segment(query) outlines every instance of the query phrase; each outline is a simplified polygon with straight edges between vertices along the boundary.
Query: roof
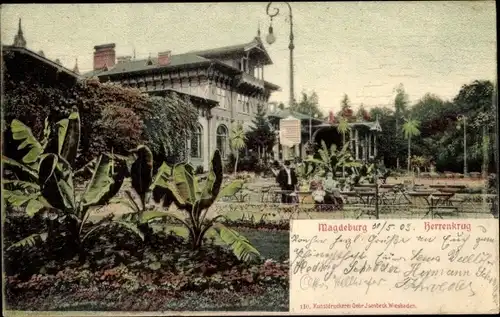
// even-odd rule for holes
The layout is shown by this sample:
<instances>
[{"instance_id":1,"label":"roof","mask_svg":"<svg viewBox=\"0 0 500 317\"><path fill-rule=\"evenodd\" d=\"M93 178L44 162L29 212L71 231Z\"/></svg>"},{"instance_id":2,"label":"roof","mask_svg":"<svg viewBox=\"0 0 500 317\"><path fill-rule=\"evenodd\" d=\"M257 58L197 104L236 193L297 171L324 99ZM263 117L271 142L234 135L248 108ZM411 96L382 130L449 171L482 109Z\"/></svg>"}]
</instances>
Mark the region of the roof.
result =
<instances>
[{"instance_id":1,"label":"roof","mask_svg":"<svg viewBox=\"0 0 500 317\"><path fill-rule=\"evenodd\" d=\"M78 80L83 79L80 75L65 67L45 57L26 48L7 45L3 45L2 48L3 53L15 52L26 55L45 64L54 68L58 71L62 72Z\"/></svg>"},{"instance_id":2,"label":"roof","mask_svg":"<svg viewBox=\"0 0 500 317\"><path fill-rule=\"evenodd\" d=\"M323 120L319 118L315 118L305 114L294 111L292 111L288 108L282 110L280 109L269 112L268 115L270 117L276 117L282 119L286 118L291 116L301 120L308 120L310 119L316 121L323 122Z\"/></svg>"},{"instance_id":3,"label":"roof","mask_svg":"<svg viewBox=\"0 0 500 317\"><path fill-rule=\"evenodd\" d=\"M178 90L172 89L164 89L166 90L147 92L152 95L161 96L165 94L166 93L176 93L182 96L185 96L189 98L193 102L195 102L199 104L203 104L208 105L211 109L219 104L219 101L217 100L212 99L194 95L193 94L189 94Z\"/></svg>"},{"instance_id":4,"label":"roof","mask_svg":"<svg viewBox=\"0 0 500 317\"><path fill-rule=\"evenodd\" d=\"M364 121L356 122L351 122L347 124L351 127L355 127L362 126L367 127L371 130L374 131L382 131L380 124L378 120L377 120L373 122ZM329 123L325 123L314 126L317 128L328 127L334 127L338 126L338 123L331 124Z\"/></svg>"},{"instance_id":5,"label":"roof","mask_svg":"<svg viewBox=\"0 0 500 317\"><path fill-rule=\"evenodd\" d=\"M113 75L123 73L137 72L147 70L153 69L168 68L172 68L180 66L190 65L200 63L205 63L210 62L210 60L194 54L188 53L184 54L172 55L170 59L170 64L163 66L158 64L158 57L151 57L152 65L148 65L148 59L135 60L116 64L114 67L106 71L104 70L95 70L84 74L84 76L90 77L95 76L100 76Z\"/></svg>"},{"instance_id":6,"label":"roof","mask_svg":"<svg viewBox=\"0 0 500 317\"><path fill-rule=\"evenodd\" d=\"M256 49L263 53L266 59L266 65L272 64L272 61L260 38L261 37L255 37L251 42L247 43L228 46L221 47L217 48L204 50L193 51L189 52L195 54L208 58L211 57L215 57L237 53L242 53L247 52L253 49Z\"/></svg>"}]
</instances>

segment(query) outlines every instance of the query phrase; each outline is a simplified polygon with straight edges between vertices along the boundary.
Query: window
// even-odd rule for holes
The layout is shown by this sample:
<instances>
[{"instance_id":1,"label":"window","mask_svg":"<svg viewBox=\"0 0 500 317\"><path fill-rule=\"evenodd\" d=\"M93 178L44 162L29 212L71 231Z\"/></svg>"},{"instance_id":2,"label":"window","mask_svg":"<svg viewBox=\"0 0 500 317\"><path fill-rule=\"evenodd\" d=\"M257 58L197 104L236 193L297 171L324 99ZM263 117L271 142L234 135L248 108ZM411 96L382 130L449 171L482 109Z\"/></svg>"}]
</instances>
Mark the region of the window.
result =
<instances>
[{"instance_id":1,"label":"window","mask_svg":"<svg viewBox=\"0 0 500 317\"><path fill-rule=\"evenodd\" d=\"M190 156L193 158L201 158L202 156L202 130L201 126L198 126L196 130L192 133L191 138L191 143Z\"/></svg>"},{"instance_id":2,"label":"window","mask_svg":"<svg viewBox=\"0 0 500 317\"><path fill-rule=\"evenodd\" d=\"M227 152L228 146L228 130L226 126L222 124L217 127L216 146L217 150L218 149L220 153L222 158L226 158L228 154Z\"/></svg>"}]
</instances>

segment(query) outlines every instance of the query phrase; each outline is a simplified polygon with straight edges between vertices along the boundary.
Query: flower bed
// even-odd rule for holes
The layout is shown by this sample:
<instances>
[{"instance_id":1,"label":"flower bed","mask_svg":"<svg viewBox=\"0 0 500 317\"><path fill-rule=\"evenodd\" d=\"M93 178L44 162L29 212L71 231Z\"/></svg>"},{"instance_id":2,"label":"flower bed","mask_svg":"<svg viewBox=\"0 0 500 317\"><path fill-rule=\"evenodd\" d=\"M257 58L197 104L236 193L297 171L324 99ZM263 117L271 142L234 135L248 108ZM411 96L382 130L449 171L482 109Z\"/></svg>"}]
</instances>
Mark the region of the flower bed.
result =
<instances>
[{"instance_id":1,"label":"flower bed","mask_svg":"<svg viewBox=\"0 0 500 317\"><path fill-rule=\"evenodd\" d=\"M62 239L47 240L45 244L21 250L15 248L5 252L6 282L6 300L8 309L21 310L60 310L67 306L73 309L80 307L84 310L136 310L155 311L168 309L187 310L224 310L228 308L246 310L253 304L255 310L274 310L265 303L251 302L253 298L278 291L274 309L287 310L288 278L288 264L270 260L247 263L239 260L225 248L207 240L201 250L192 251L186 239L173 233L156 232L147 243L139 242L129 233L118 231L98 236L88 243L88 255L84 264L78 261L78 257ZM6 226L7 244L26 234L26 230L40 229L22 225L28 221L24 218L10 219ZM207 309L195 305L198 297L205 298ZM217 301L212 300L214 291L219 293ZM30 224L38 223L31 219ZM286 235L284 242L289 240Z\"/></svg>"}]
</instances>

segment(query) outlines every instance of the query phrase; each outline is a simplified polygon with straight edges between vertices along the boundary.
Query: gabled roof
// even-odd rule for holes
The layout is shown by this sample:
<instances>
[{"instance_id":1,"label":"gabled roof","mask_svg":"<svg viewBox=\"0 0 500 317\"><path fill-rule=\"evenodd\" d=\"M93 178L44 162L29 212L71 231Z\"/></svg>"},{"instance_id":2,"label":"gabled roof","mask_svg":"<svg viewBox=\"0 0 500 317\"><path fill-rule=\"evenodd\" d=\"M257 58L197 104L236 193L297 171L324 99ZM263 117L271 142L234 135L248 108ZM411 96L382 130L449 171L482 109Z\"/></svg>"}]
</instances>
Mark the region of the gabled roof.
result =
<instances>
[{"instance_id":1,"label":"gabled roof","mask_svg":"<svg viewBox=\"0 0 500 317\"><path fill-rule=\"evenodd\" d=\"M134 60L116 64L112 69L106 70L96 70L88 72L83 75L88 77L97 76L103 76L124 73L136 72L146 70L164 68L172 68L192 64L203 63L210 62L210 60L190 53L184 53L186 54L171 55L170 62L168 65L163 66L158 64L158 57L150 58L152 64L148 66L148 59Z\"/></svg>"},{"instance_id":2,"label":"gabled roof","mask_svg":"<svg viewBox=\"0 0 500 317\"><path fill-rule=\"evenodd\" d=\"M253 50L257 50L264 54L266 61L266 65L272 64L272 61L260 38L261 37L255 37L251 42L242 44L227 46L212 49L193 51L189 52L195 54L208 58L212 58L232 54L240 53L244 53Z\"/></svg>"},{"instance_id":3,"label":"gabled roof","mask_svg":"<svg viewBox=\"0 0 500 317\"><path fill-rule=\"evenodd\" d=\"M32 58L48 65L54 68L58 71L62 72L78 80L83 79L80 75L65 67L45 57L26 48L13 46L3 45L2 48L3 53L8 53L8 52L24 54Z\"/></svg>"}]
</instances>

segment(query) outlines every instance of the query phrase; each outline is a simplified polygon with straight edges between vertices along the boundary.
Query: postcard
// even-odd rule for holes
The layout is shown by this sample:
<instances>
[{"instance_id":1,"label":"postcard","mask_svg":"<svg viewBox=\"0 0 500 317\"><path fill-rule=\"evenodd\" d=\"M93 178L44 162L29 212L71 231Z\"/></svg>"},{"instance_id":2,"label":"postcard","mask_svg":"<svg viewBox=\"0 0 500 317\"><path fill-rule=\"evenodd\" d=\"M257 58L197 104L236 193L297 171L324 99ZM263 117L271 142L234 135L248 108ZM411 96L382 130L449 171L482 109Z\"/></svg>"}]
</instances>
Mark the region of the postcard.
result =
<instances>
[{"instance_id":1,"label":"postcard","mask_svg":"<svg viewBox=\"0 0 500 317\"><path fill-rule=\"evenodd\" d=\"M257 2L69 4L4 4L0 6L1 27L2 271L3 311L5 316L190 315L247 315L499 313L498 108L496 12L495 1L364 1L360 2Z\"/></svg>"}]
</instances>

